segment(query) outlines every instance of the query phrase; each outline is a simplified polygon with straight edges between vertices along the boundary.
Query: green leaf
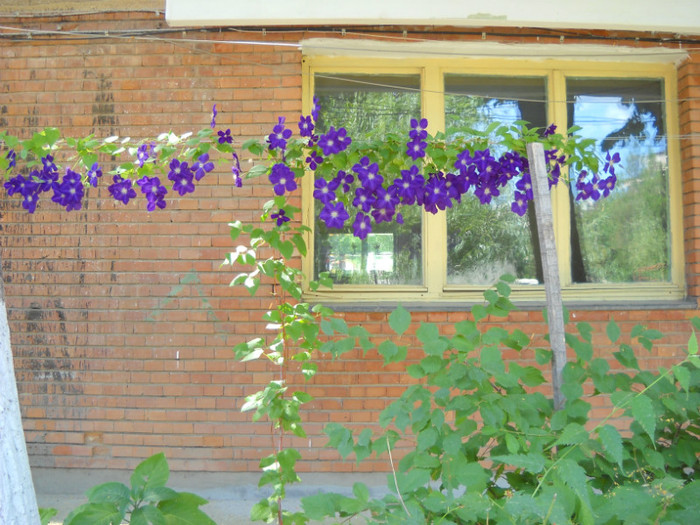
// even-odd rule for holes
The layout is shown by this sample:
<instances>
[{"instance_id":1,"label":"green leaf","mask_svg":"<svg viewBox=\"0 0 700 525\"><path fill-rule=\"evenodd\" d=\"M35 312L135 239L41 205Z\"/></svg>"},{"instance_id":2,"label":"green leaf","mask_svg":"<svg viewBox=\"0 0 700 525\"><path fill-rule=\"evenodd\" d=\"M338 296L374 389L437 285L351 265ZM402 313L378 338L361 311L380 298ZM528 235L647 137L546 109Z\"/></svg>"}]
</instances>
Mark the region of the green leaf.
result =
<instances>
[{"instance_id":1,"label":"green leaf","mask_svg":"<svg viewBox=\"0 0 700 525\"><path fill-rule=\"evenodd\" d=\"M606 331L609 339L611 343L615 343L619 339L621 332L619 326L612 319L606 327Z\"/></svg>"},{"instance_id":2,"label":"green leaf","mask_svg":"<svg viewBox=\"0 0 700 525\"><path fill-rule=\"evenodd\" d=\"M611 425L605 425L598 430L598 435L606 455L621 467L622 467L623 453L623 448L621 435L616 428Z\"/></svg>"},{"instance_id":3,"label":"green leaf","mask_svg":"<svg viewBox=\"0 0 700 525\"><path fill-rule=\"evenodd\" d=\"M409 312L400 305L389 315L389 325L396 334L400 336L409 328L411 321L411 316Z\"/></svg>"},{"instance_id":4,"label":"green leaf","mask_svg":"<svg viewBox=\"0 0 700 525\"><path fill-rule=\"evenodd\" d=\"M505 373L505 365L503 361L500 349L494 346L486 346L481 350L480 360L482 368L489 373L495 375Z\"/></svg>"},{"instance_id":5,"label":"green leaf","mask_svg":"<svg viewBox=\"0 0 700 525\"><path fill-rule=\"evenodd\" d=\"M89 503L79 507L70 514L64 522L64 525L120 525L124 517L114 504L106 503Z\"/></svg>"},{"instance_id":6,"label":"green leaf","mask_svg":"<svg viewBox=\"0 0 700 525\"><path fill-rule=\"evenodd\" d=\"M130 525L167 525L166 519L162 512L156 507L149 505L135 509L132 513L129 521Z\"/></svg>"},{"instance_id":7,"label":"green leaf","mask_svg":"<svg viewBox=\"0 0 700 525\"><path fill-rule=\"evenodd\" d=\"M147 459L137 466L131 477L132 494L137 493L142 494L147 489L157 487L161 487L166 484L169 477L169 469L167 461L163 453L159 453Z\"/></svg>"},{"instance_id":8,"label":"green leaf","mask_svg":"<svg viewBox=\"0 0 700 525\"><path fill-rule=\"evenodd\" d=\"M438 436L437 430L433 426L429 426L417 434L417 441L416 450L420 452L424 451L436 444Z\"/></svg>"},{"instance_id":9,"label":"green leaf","mask_svg":"<svg viewBox=\"0 0 700 525\"><path fill-rule=\"evenodd\" d=\"M698 343L695 331L693 330L688 342L688 354L691 355L697 355L698 353Z\"/></svg>"},{"instance_id":10,"label":"green leaf","mask_svg":"<svg viewBox=\"0 0 700 525\"><path fill-rule=\"evenodd\" d=\"M54 508L39 508L40 524L43 525L48 525L52 517L56 515L58 511Z\"/></svg>"},{"instance_id":11,"label":"green leaf","mask_svg":"<svg viewBox=\"0 0 700 525\"><path fill-rule=\"evenodd\" d=\"M483 305L479 304L476 304L472 306L471 312L473 316L475 321L479 321L487 317L488 313L486 309Z\"/></svg>"},{"instance_id":12,"label":"green leaf","mask_svg":"<svg viewBox=\"0 0 700 525\"><path fill-rule=\"evenodd\" d=\"M271 508L268 500L264 499L255 504L251 509L250 515L251 521L264 521L270 523L275 516L275 514Z\"/></svg>"},{"instance_id":13,"label":"green leaf","mask_svg":"<svg viewBox=\"0 0 700 525\"><path fill-rule=\"evenodd\" d=\"M336 512L336 503L338 496L337 494L319 493L311 496L303 497L301 501L302 508L307 517L312 520L321 520L326 517L335 516ZM251 513L251 518L256 521L267 521L265 517L261 516L253 516Z\"/></svg>"},{"instance_id":14,"label":"green leaf","mask_svg":"<svg viewBox=\"0 0 700 525\"><path fill-rule=\"evenodd\" d=\"M568 423L562 431L560 436L555 443L555 445L573 445L582 443L588 439L588 432L582 425L575 423Z\"/></svg>"},{"instance_id":15,"label":"green leaf","mask_svg":"<svg viewBox=\"0 0 700 525\"><path fill-rule=\"evenodd\" d=\"M217 525L208 515L198 508L198 507L207 503L208 501L192 493L182 492L175 498L161 502L158 506L166 521L166 525Z\"/></svg>"},{"instance_id":16,"label":"green leaf","mask_svg":"<svg viewBox=\"0 0 700 525\"><path fill-rule=\"evenodd\" d=\"M518 468L524 469L532 473L536 474L542 471L545 465L545 457L540 454L532 452L528 454L513 454L492 456L491 459L498 463L503 463Z\"/></svg>"},{"instance_id":17,"label":"green leaf","mask_svg":"<svg viewBox=\"0 0 700 525\"><path fill-rule=\"evenodd\" d=\"M391 362L400 361L399 348L393 341L389 340L385 340L379 345L377 349L378 353L384 357L385 364Z\"/></svg>"},{"instance_id":18,"label":"green leaf","mask_svg":"<svg viewBox=\"0 0 700 525\"><path fill-rule=\"evenodd\" d=\"M553 353L551 350L541 349L543 348L537 348L535 351L535 357L537 364L541 365L545 365L550 363L552 359Z\"/></svg>"},{"instance_id":19,"label":"green leaf","mask_svg":"<svg viewBox=\"0 0 700 525\"><path fill-rule=\"evenodd\" d=\"M649 436L653 443L656 424L656 417L652 401L645 394L638 394L631 400L630 404L632 415L637 422L641 425L643 429Z\"/></svg>"},{"instance_id":20,"label":"green leaf","mask_svg":"<svg viewBox=\"0 0 700 525\"><path fill-rule=\"evenodd\" d=\"M87 492L88 500L92 503L109 503L113 504L123 513L124 513L130 501L130 491L128 487L121 483L117 482L109 482L92 487Z\"/></svg>"},{"instance_id":21,"label":"green leaf","mask_svg":"<svg viewBox=\"0 0 700 525\"><path fill-rule=\"evenodd\" d=\"M353 486L353 493L357 499L363 502L368 502L370 495L369 491L367 487L364 483L356 482Z\"/></svg>"},{"instance_id":22,"label":"green leaf","mask_svg":"<svg viewBox=\"0 0 700 525\"><path fill-rule=\"evenodd\" d=\"M671 368L676 379L683 389L687 392L689 392L690 386L690 371L686 368L681 365L675 365Z\"/></svg>"},{"instance_id":23,"label":"green leaf","mask_svg":"<svg viewBox=\"0 0 700 525\"><path fill-rule=\"evenodd\" d=\"M406 473L397 473L398 489L402 494L410 493L418 488L426 486L430 481L430 470L415 468ZM390 481L393 485L393 480Z\"/></svg>"}]
</instances>

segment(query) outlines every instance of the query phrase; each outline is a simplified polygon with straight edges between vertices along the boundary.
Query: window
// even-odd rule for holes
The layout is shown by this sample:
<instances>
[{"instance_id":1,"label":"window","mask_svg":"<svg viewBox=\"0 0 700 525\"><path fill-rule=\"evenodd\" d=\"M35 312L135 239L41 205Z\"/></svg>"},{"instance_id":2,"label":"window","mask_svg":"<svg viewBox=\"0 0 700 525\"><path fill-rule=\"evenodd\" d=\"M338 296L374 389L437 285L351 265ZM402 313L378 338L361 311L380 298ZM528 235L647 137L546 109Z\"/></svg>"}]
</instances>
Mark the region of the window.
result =
<instances>
[{"instance_id":1,"label":"window","mask_svg":"<svg viewBox=\"0 0 700 525\"><path fill-rule=\"evenodd\" d=\"M385 131L408 131L410 118L422 116L429 120L431 134L442 130L448 139L468 128L484 129L495 120L506 124L522 119L541 129L554 122L561 131L577 125L581 135L594 139L600 161L619 153L623 161L616 166L617 184L612 196L594 201L577 199L576 173L569 173L570 185L560 184L552 193L560 271L565 299L586 301L683 299L684 295L680 184L677 150L677 118L674 104L675 74L672 65L660 64L552 61L546 63L504 60L366 59L307 57L305 106L310 109L312 96L318 96L322 107L318 125L321 132L331 126L346 126L349 135L380 137ZM533 209L521 218L510 211L509 188L489 205L481 205L473 194L451 209L434 215L404 208L404 224L381 225L363 242L353 237L350 230L328 230L318 218L319 207L313 203L313 180L307 178L304 191L306 223L314 229L310 252L304 262L305 273L315 276L328 270L337 286L322 296L340 299L478 301L482 290L504 273L515 275L514 299L537 300L544 297Z\"/></svg>"}]
</instances>

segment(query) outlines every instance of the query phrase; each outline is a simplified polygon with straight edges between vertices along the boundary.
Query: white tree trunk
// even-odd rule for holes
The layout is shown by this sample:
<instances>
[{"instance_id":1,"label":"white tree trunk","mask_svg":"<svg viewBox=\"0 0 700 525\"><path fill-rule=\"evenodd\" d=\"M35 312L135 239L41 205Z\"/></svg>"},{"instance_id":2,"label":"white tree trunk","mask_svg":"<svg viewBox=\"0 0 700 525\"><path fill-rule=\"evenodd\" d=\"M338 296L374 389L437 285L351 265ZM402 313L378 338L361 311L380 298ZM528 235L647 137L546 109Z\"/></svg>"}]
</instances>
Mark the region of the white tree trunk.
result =
<instances>
[{"instance_id":1,"label":"white tree trunk","mask_svg":"<svg viewBox=\"0 0 700 525\"><path fill-rule=\"evenodd\" d=\"M36 525L40 523L36 498L29 463L22 423L11 349L10 333L4 297L4 288L0 269L0 524L15 525Z\"/></svg>"}]
</instances>

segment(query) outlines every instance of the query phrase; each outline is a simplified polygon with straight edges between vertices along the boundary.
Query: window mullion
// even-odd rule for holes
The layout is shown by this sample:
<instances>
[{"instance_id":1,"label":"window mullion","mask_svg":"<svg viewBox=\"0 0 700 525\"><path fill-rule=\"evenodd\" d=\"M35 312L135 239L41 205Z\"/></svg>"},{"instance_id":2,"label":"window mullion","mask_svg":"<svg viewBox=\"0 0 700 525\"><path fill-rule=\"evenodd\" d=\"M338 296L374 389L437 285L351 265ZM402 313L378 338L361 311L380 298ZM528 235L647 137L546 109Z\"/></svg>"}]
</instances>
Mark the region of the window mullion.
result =
<instances>
[{"instance_id":1,"label":"window mullion","mask_svg":"<svg viewBox=\"0 0 700 525\"><path fill-rule=\"evenodd\" d=\"M566 287L572 284L571 265L571 237L570 215L571 209L569 197L569 188L567 183L563 182L558 184L552 193L552 206L554 218L555 239L558 255L560 279L561 285ZM548 119L557 126L558 132L564 132L571 124L567 122L566 89L565 74L560 70L553 70L549 76L548 87Z\"/></svg>"},{"instance_id":2,"label":"window mullion","mask_svg":"<svg viewBox=\"0 0 700 525\"><path fill-rule=\"evenodd\" d=\"M442 294L446 281L447 256L446 247L446 216L444 211L434 215L423 210L423 238L424 282L428 290L428 296L437 296ZM422 115L429 120L428 132L432 135L445 129L444 106L444 84L442 70L435 65L428 65L423 70L421 90L421 97Z\"/></svg>"}]
</instances>

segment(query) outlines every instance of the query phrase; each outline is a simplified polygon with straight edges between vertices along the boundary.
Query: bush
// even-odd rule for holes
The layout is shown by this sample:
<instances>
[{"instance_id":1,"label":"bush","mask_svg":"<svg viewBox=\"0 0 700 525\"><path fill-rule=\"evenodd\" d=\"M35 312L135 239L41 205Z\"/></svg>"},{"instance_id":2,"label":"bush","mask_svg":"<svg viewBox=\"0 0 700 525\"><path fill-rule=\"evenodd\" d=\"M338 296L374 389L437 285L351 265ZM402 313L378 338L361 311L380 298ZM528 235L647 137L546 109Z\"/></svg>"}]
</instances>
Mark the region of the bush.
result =
<instances>
[{"instance_id":1,"label":"bush","mask_svg":"<svg viewBox=\"0 0 700 525\"><path fill-rule=\"evenodd\" d=\"M471 309L475 320L456 323L454 337L442 336L433 323L422 323L415 332L425 357L407 367L407 373L419 381L383 411L378 422L385 431L376 437L369 428L356 435L340 424L329 424L324 431L344 458L354 452L358 462L373 454L390 453L398 440L409 440L416 444L388 477L390 494L381 499L370 499L367 487L357 483L352 497L324 493L302 500L307 518L343 517L364 513L368 523L398 524L537 523L654 523L692 523L700 512L700 482L696 480L700 447L700 375L695 334L690 337L687 357L669 370L641 371L632 348L639 345L649 351L662 333L637 325L630 334L631 344L620 342L620 329L612 320L606 328L610 341L620 346L612 356L627 371L612 371L608 360L594 357L591 325L579 322L574 333L567 334L567 343L576 355L565 367L563 391L567 399L563 409L555 412L552 401L537 389L546 382L539 368L503 361L501 348L508 347L523 353L534 351L539 366L551 361L551 351L531 348L529 337L518 329L508 331L500 327L482 328L478 322L488 316L507 316L512 309L509 283L503 280L485 295L488 304ZM334 338L322 348L339 355L347 346L348 330L326 323L325 331ZM411 326L410 314L400 307L389 316L389 324L399 337ZM595 399L603 397L614 407L603 421L590 421L590 410ZM387 362L405 359L405 352L391 340L378 345ZM693 319L694 328L700 328L700 319Z\"/></svg>"}]
</instances>

